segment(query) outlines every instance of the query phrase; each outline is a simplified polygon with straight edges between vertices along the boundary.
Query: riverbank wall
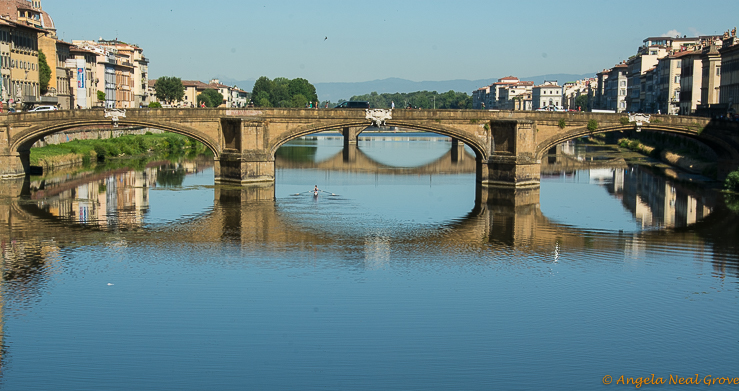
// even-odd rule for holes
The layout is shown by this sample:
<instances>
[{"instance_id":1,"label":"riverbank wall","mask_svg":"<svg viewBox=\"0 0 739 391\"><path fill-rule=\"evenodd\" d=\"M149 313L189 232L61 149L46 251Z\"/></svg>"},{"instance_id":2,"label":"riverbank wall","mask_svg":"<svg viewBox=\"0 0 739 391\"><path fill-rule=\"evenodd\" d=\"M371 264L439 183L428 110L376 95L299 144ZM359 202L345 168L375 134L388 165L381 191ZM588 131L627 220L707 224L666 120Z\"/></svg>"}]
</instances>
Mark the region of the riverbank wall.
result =
<instances>
[{"instance_id":1,"label":"riverbank wall","mask_svg":"<svg viewBox=\"0 0 739 391\"><path fill-rule=\"evenodd\" d=\"M165 132L163 130L145 127L121 127L117 128L81 127L51 134L36 142L32 147L37 148L44 147L48 145L56 145L76 140L101 139L109 139L129 135L143 135L149 132L153 134L160 134Z\"/></svg>"},{"instance_id":2,"label":"riverbank wall","mask_svg":"<svg viewBox=\"0 0 739 391\"><path fill-rule=\"evenodd\" d=\"M645 132L627 131L623 135L629 142L628 149L659 159L665 163L690 173L704 175L715 179L718 159L717 154L708 146L692 138L660 132ZM635 139L639 143L632 143Z\"/></svg>"}]
</instances>

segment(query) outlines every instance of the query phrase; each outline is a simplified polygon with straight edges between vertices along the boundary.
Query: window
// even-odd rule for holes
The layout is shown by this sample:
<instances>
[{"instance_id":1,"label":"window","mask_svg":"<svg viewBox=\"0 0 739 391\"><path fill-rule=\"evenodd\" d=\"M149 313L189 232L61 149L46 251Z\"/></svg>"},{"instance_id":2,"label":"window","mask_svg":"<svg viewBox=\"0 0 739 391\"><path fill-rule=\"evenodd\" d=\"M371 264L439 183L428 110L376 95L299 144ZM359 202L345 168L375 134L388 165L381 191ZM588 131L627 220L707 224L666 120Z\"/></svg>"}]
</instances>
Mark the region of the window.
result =
<instances>
[{"instance_id":1,"label":"window","mask_svg":"<svg viewBox=\"0 0 739 391\"><path fill-rule=\"evenodd\" d=\"M680 83L680 76L678 75L679 76L675 76L674 81L676 83Z\"/></svg>"},{"instance_id":2,"label":"window","mask_svg":"<svg viewBox=\"0 0 739 391\"><path fill-rule=\"evenodd\" d=\"M626 81L621 81L620 84L622 87L625 86L626 86Z\"/></svg>"},{"instance_id":3,"label":"window","mask_svg":"<svg viewBox=\"0 0 739 391\"><path fill-rule=\"evenodd\" d=\"M720 76L721 74L721 68L722 67L718 66L716 68L716 76Z\"/></svg>"},{"instance_id":4,"label":"window","mask_svg":"<svg viewBox=\"0 0 739 391\"><path fill-rule=\"evenodd\" d=\"M676 68L681 68L681 60L677 60L676 63Z\"/></svg>"}]
</instances>

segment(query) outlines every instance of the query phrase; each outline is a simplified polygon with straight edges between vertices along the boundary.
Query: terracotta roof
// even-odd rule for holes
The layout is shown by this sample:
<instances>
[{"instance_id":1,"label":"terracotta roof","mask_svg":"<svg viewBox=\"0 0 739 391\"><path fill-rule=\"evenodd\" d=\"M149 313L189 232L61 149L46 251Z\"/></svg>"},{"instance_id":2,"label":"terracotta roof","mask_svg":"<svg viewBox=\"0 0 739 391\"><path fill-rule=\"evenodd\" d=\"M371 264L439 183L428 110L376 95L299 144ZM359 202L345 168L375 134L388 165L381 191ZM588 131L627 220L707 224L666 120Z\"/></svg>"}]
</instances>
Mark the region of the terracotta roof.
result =
<instances>
[{"instance_id":1,"label":"terracotta roof","mask_svg":"<svg viewBox=\"0 0 739 391\"><path fill-rule=\"evenodd\" d=\"M700 51L687 50L676 52L669 57L674 58L678 58L687 56L692 55L700 55L701 53Z\"/></svg>"},{"instance_id":2,"label":"terracotta roof","mask_svg":"<svg viewBox=\"0 0 739 391\"><path fill-rule=\"evenodd\" d=\"M212 85L195 80L182 80L183 86L186 87L193 87L197 90L216 89L216 87L212 86Z\"/></svg>"}]
</instances>

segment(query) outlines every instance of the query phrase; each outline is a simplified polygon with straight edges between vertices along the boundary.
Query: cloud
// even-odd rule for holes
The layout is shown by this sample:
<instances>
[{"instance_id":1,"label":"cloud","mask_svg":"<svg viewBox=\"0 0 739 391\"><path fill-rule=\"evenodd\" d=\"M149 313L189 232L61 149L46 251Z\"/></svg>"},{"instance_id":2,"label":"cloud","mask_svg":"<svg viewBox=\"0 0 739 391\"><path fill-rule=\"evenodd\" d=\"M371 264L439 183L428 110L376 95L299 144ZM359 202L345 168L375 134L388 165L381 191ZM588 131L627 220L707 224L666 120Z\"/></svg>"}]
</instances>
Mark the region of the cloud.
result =
<instances>
[{"instance_id":1,"label":"cloud","mask_svg":"<svg viewBox=\"0 0 739 391\"><path fill-rule=\"evenodd\" d=\"M678 31L674 29L662 34L663 37L671 37L682 36L682 34Z\"/></svg>"}]
</instances>

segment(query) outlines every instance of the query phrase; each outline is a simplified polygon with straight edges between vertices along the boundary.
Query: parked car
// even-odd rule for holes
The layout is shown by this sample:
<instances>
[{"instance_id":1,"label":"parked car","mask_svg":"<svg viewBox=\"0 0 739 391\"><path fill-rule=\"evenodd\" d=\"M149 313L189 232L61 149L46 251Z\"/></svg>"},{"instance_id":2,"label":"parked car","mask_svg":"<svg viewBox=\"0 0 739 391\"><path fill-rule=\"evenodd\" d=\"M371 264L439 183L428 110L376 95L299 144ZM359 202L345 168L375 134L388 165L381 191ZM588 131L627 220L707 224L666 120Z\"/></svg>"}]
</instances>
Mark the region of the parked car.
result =
<instances>
[{"instance_id":1,"label":"parked car","mask_svg":"<svg viewBox=\"0 0 739 391\"><path fill-rule=\"evenodd\" d=\"M55 106L52 106L47 105L43 106L38 106L28 110L28 112L34 112L53 111L57 110L59 109Z\"/></svg>"},{"instance_id":2,"label":"parked car","mask_svg":"<svg viewBox=\"0 0 739 391\"><path fill-rule=\"evenodd\" d=\"M367 101L348 101L340 104L335 107L336 108L358 108L369 109L371 104Z\"/></svg>"}]
</instances>

